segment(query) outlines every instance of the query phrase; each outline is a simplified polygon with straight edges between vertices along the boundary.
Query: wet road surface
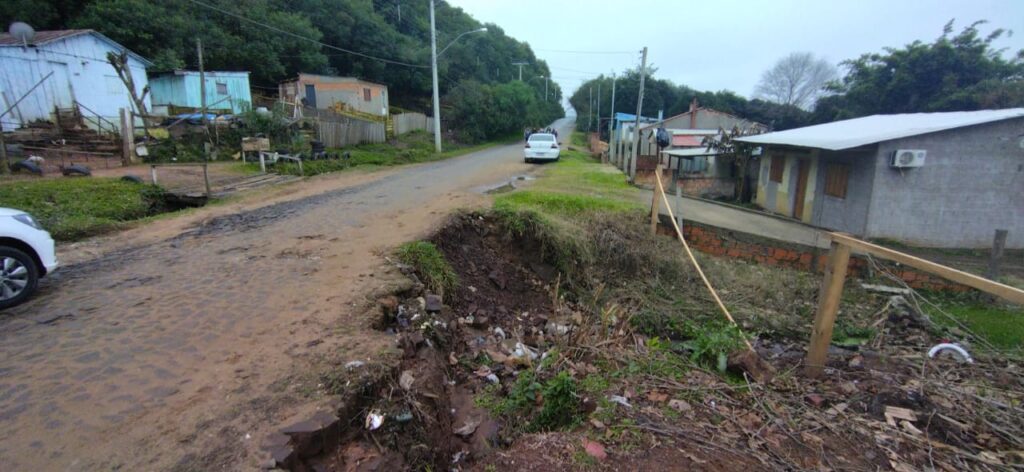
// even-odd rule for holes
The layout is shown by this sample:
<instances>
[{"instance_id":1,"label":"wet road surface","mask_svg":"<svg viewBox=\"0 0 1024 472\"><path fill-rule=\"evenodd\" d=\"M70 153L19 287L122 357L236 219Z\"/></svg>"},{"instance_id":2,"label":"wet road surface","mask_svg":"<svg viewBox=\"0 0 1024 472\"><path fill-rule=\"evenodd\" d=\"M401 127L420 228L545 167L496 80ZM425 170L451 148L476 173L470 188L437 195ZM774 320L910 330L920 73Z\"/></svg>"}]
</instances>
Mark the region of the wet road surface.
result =
<instances>
[{"instance_id":1,"label":"wet road surface","mask_svg":"<svg viewBox=\"0 0 1024 472\"><path fill-rule=\"evenodd\" d=\"M162 470L184 466L217 443L239 448L288 409L260 407L259 401L271 398L272 385L296 369L298 359L340 349L355 359L374 355L387 340L371 331L352 308L376 282L370 276L383 262L382 251L426 233L455 208L487 204L480 190L538 169L522 162L522 147L517 144L492 148L445 161L407 167L355 185L339 187L315 195L215 218L173 237L137 247L113 250L98 258L63 268L44 281L40 291L30 302L0 314L0 461L3 470ZM257 463L248 456L243 463L221 464L230 469L251 468Z\"/></svg>"}]
</instances>

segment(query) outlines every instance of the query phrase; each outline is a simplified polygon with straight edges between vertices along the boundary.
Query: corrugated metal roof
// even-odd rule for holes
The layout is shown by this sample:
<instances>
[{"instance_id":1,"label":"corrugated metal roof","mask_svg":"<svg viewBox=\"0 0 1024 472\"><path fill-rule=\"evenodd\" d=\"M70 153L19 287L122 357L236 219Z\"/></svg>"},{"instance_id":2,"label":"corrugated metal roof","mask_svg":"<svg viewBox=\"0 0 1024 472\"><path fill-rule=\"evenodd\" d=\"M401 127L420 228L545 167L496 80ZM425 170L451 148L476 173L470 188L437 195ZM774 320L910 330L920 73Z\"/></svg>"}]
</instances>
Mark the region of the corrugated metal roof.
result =
<instances>
[{"instance_id":1,"label":"corrugated metal roof","mask_svg":"<svg viewBox=\"0 0 1024 472\"><path fill-rule=\"evenodd\" d=\"M848 149L895 139L1021 117L1024 117L1024 108L955 112L877 115L746 137L736 140L750 143L761 144L786 145L834 150Z\"/></svg>"},{"instance_id":2,"label":"corrugated metal roof","mask_svg":"<svg viewBox=\"0 0 1024 472\"><path fill-rule=\"evenodd\" d=\"M702 146L703 140L703 136L687 135L674 135L671 142L672 146L687 147L693 147Z\"/></svg>"},{"instance_id":3,"label":"corrugated metal roof","mask_svg":"<svg viewBox=\"0 0 1024 472\"><path fill-rule=\"evenodd\" d=\"M666 155L677 157L687 157L710 156L716 155L719 153L713 150L709 150L705 147L698 147L700 148L675 149L663 151Z\"/></svg>"},{"instance_id":4,"label":"corrugated metal roof","mask_svg":"<svg viewBox=\"0 0 1024 472\"><path fill-rule=\"evenodd\" d=\"M36 31L33 38L28 45L43 45L58 40L82 34L93 33L92 29L74 29L70 30ZM21 40L8 33L2 33L0 36L0 47L9 46L24 46Z\"/></svg>"}]
</instances>

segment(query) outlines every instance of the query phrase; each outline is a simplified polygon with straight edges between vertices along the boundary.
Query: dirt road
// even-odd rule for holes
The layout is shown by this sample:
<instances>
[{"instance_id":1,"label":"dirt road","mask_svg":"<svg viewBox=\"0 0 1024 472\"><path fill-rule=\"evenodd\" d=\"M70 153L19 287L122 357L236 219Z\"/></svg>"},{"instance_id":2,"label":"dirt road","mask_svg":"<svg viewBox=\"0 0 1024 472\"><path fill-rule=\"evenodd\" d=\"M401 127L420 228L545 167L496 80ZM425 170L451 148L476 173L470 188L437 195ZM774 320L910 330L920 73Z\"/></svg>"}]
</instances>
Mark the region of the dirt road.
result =
<instances>
[{"instance_id":1,"label":"dirt road","mask_svg":"<svg viewBox=\"0 0 1024 472\"><path fill-rule=\"evenodd\" d=\"M85 470L250 469L257 465L254 444L263 433L303 408L293 397L289 403L281 385L312 360L332 353L350 359L367 359L378 353L391 339L368 328L365 314L357 311L365 293L383 283L375 274L384 262L383 251L424 234L453 209L486 203L485 189L505 183L513 176L537 171L536 166L523 164L520 145L507 145L445 161L357 175L328 176L292 185L289 191L204 210L94 242L77 245L66 261L74 261L44 282L40 292L31 302L0 315L0 462L5 470Z\"/></svg>"}]
</instances>

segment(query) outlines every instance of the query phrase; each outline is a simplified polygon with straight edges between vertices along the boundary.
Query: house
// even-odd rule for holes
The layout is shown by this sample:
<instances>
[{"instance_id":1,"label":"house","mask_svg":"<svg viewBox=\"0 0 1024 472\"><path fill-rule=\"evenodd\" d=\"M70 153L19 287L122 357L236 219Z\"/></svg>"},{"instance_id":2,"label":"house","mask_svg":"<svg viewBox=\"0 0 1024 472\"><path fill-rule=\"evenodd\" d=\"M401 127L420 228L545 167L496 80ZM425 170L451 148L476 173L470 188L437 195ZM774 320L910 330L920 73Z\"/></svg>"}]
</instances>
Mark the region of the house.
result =
<instances>
[{"instance_id":1,"label":"house","mask_svg":"<svg viewBox=\"0 0 1024 472\"><path fill-rule=\"evenodd\" d=\"M279 99L287 103L299 104L318 109L333 109L339 111L347 111L379 118L388 117L389 102L387 86L348 77L338 77L301 73L296 79L279 84Z\"/></svg>"},{"instance_id":2,"label":"house","mask_svg":"<svg viewBox=\"0 0 1024 472\"><path fill-rule=\"evenodd\" d=\"M716 130L723 129L728 131L738 126L741 130L762 132L768 129L766 125L739 117L731 114L708 108L700 107L695 97L691 102L688 111L641 127L642 138L641 143L641 155L654 155L657 151L654 139L654 134L658 128L674 129L707 130Z\"/></svg>"},{"instance_id":3,"label":"house","mask_svg":"<svg viewBox=\"0 0 1024 472\"><path fill-rule=\"evenodd\" d=\"M153 115L176 115L183 112L193 112L202 109L202 85L199 71L176 70L149 79L151 100L153 105ZM236 114L251 110L252 100L249 82L249 72L204 71L206 103L209 111L214 112L220 111L231 114Z\"/></svg>"},{"instance_id":4,"label":"house","mask_svg":"<svg viewBox=\"0 0 1024 472\"><path fill-rule=\"evenodd\" d=\"M54 122L58 119L58 111L75 110L87 125L95 128L120 126L119 108L134 109L130 94L112 66L107 62L107 53L127 52L129 66L139 97L147 85L146 67L153 65L148 60L132 52L98 32L86 29L73 30L39 31L26 43L10 34L0 34L0 103L5 110L27 93L29 94L3 118L3 130L12 130L38 120ZM53 75L33 91L29 92L36 83L52 71ZM147 96L144 101L148 108L149 100Z\"/></svg>"},{"instance_id":5,"label":"house","mask_svg":"<svg viewBox=\"0 0 1024 472\"><path fill-rule=\"evenodd\" d=\"M960 112L877 115L742 138L738 140L765 146L760 163L756 200L762 208L818 226L869 238L885 238L919 246L971 248L991 247L995 229L1008 229L1007 247L1024 249L1024 108L1010 109Z\"/></svg>"},{"instance_id":6,"label":"house","mask_svg":"<svg viewBox=\"0 0 1024 472\"><path fill-rule=\"evenodd\" d=\"M633 131L636 125L636 115L626 113L618 112L613 115L611 126L612 130L609 140L609 158L614 162L622 162L622 156L627 155L635 139ZM640 123L642 127L646 123L652 123L658 120L654 118L641 116Z\"/></svg>"}]
</instances>

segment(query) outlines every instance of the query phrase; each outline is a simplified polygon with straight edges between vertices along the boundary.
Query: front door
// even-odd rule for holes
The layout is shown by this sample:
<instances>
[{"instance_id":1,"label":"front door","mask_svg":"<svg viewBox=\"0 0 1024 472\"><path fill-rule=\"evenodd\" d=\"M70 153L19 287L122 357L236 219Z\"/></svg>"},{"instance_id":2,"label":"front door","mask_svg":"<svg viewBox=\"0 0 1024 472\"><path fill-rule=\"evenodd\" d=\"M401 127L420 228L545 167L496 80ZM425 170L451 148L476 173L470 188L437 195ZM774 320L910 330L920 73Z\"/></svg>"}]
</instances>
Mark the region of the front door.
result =
<instances>
[{"instance_id":1,"label":"front door","mask_svg":"<svg viewBox=\"0 0 1024 472\"><path fill-rule=\"evenodd\" d=\"M798 159L798 170L793 209L793 213L792 216L797 219L802 219L803 212L809 174L809 161L802 159Z\"/></svg>"},{"instance_id":2,"label":"front door","mask_svg":"<svg viewBox=\"0 0 1024 472\"><path fill-rule=\"evenodd\" d=\"M305 93L306 105L313 108L317 108L316 99L316 89L314 84L305 84Z\"/></svg>"}]
</instances>

